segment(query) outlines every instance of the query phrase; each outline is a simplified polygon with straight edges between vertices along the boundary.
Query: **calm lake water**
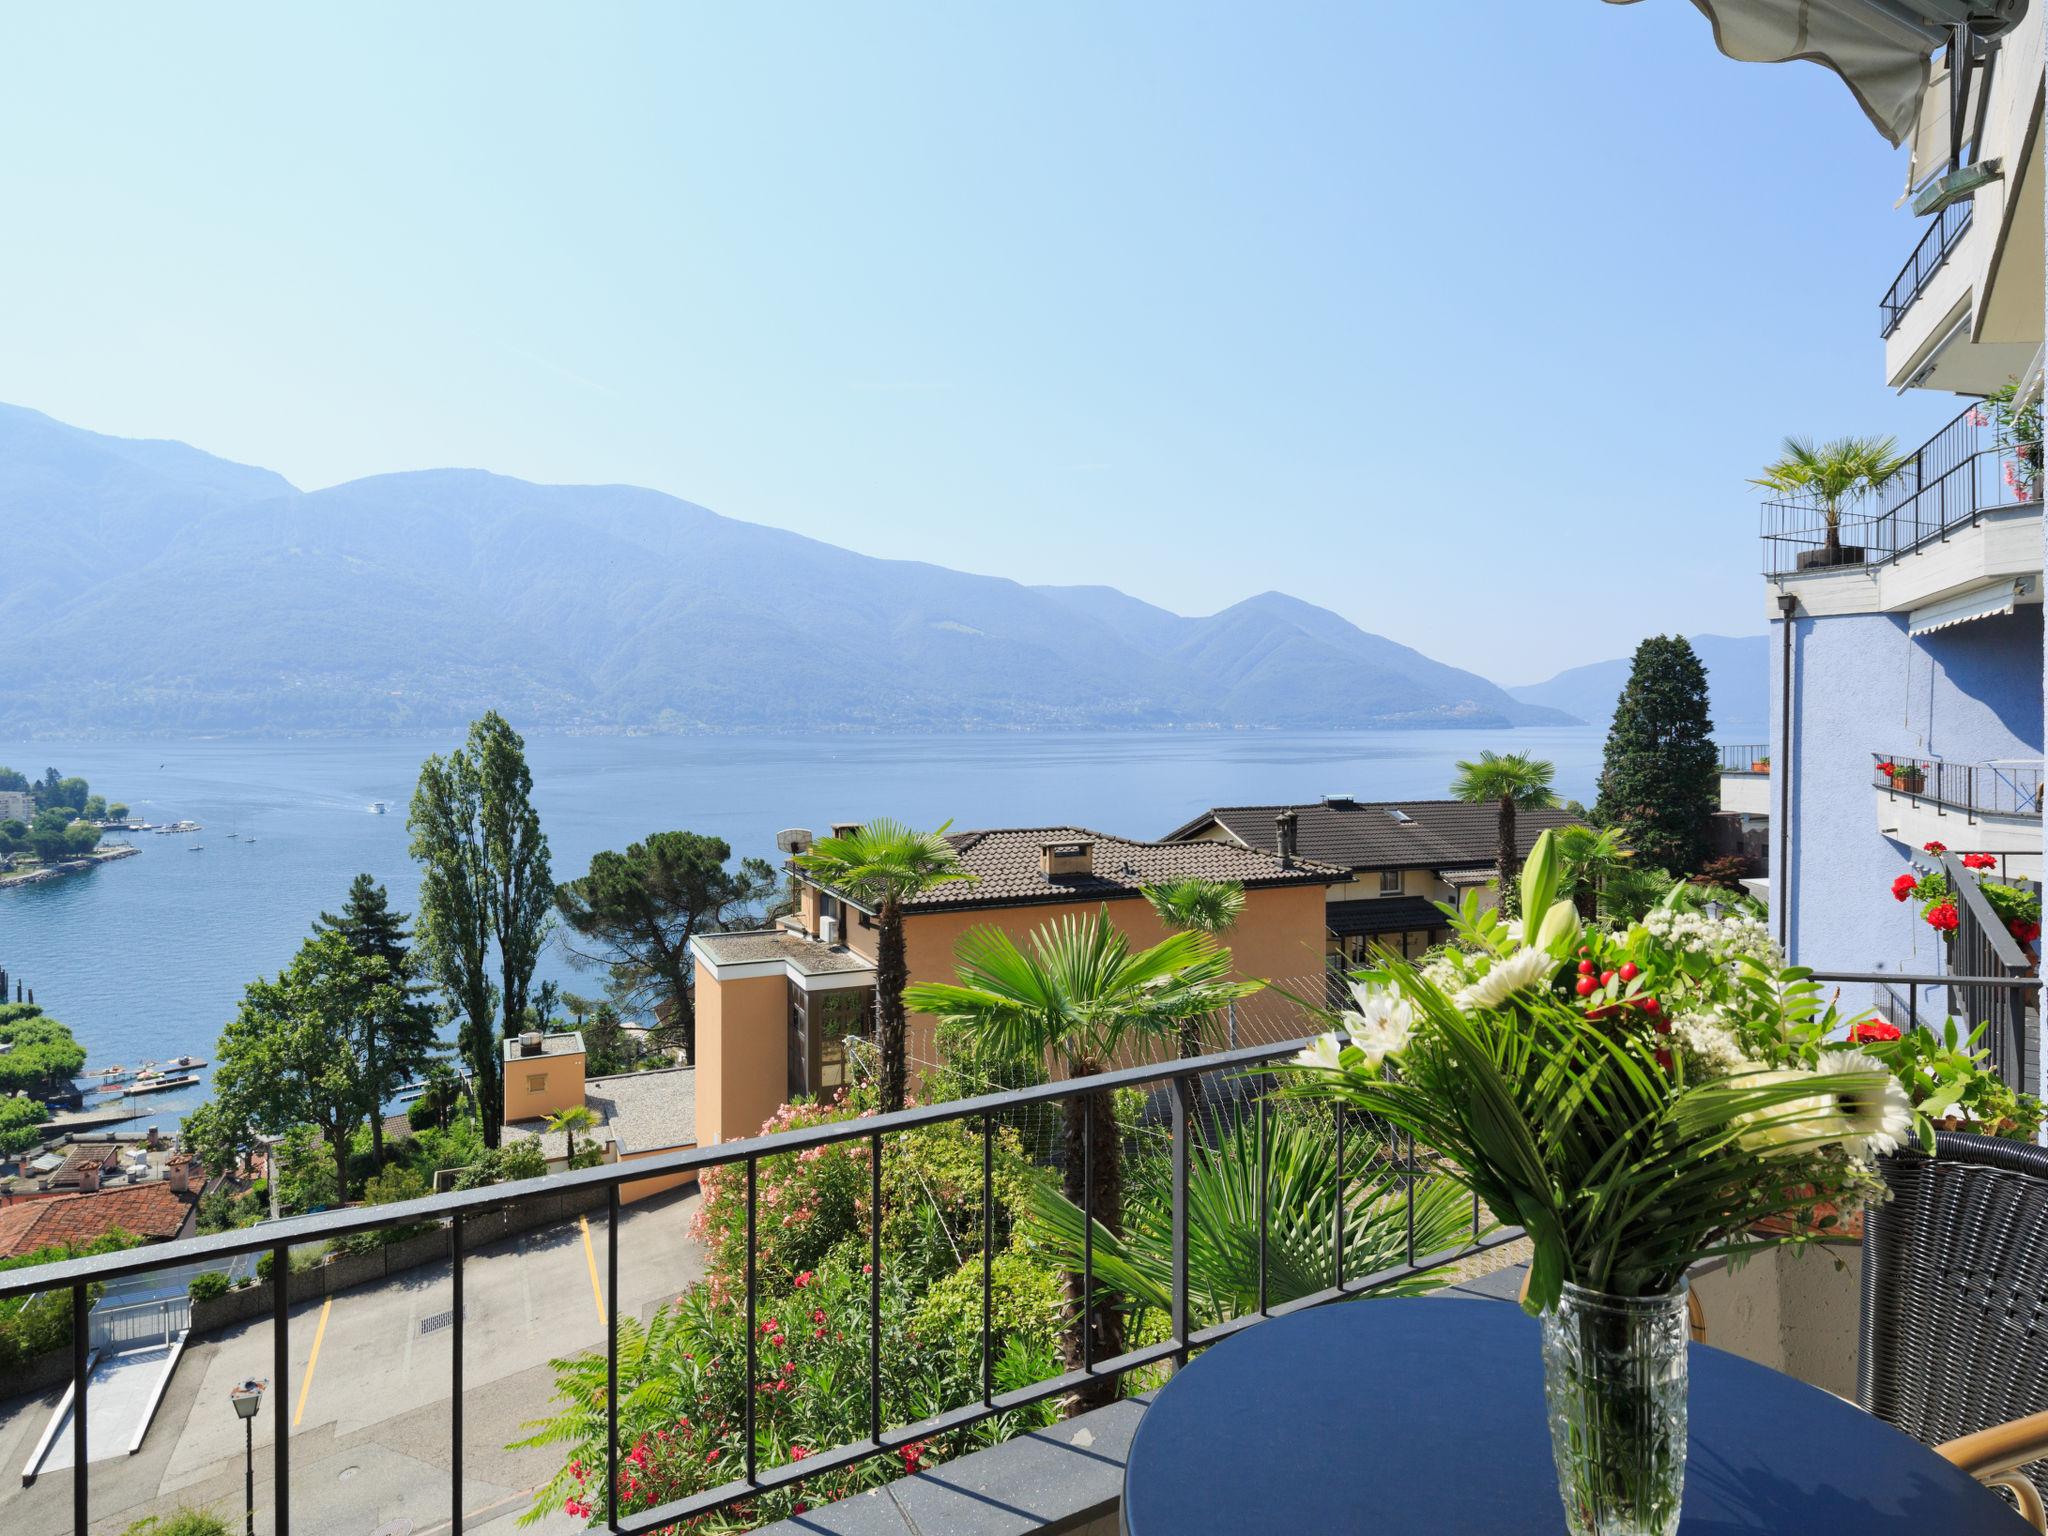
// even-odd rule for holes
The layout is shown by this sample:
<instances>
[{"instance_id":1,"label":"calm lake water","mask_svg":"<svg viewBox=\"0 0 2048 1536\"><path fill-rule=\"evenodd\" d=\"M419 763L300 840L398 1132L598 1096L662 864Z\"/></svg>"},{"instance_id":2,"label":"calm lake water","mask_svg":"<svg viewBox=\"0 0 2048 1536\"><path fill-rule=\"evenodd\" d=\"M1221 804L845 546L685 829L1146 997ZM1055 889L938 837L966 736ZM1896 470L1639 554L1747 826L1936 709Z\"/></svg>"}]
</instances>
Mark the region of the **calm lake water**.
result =
<instances>
[{"instance_id":1,"label":"calm lake water","mask_svg":"<svg viewBox=\"0 0 2048 1536\"><path fill-rule=\"evenodd\" d=\"M52 764L151 821L198 820L205 829L194 836L131 835L141 855L59 881L0 891L0 965L32 987L40 1004L72 1026L98 1066L191 1054L207 1058L245 983L286 963L318 912L337 909L355 872L369 871L411 912L417 891L403 814L422 758L459 744L455 736L343 741L0 742L0 761L35 776ZM854 737L530 737L527 750L557 879L582 873L594 853L660 830L685 828L726 838L737 853L773 857L776 830L883 814L965 828L1071 823L1126 836L1158 836L1210 805L1305 800L1336 791L1374 799L1442 796L1456 760L1486 748L1526 751L1554 761L1561 794L1590 801L1603 739L1599 729L1583 727L1496 732L1045 734ZM603 982L552 947L541 971L570 989L595 995ZM143 1120L171 1126L198 1094L139 1100Z\"/></svg>"}]
</instances>

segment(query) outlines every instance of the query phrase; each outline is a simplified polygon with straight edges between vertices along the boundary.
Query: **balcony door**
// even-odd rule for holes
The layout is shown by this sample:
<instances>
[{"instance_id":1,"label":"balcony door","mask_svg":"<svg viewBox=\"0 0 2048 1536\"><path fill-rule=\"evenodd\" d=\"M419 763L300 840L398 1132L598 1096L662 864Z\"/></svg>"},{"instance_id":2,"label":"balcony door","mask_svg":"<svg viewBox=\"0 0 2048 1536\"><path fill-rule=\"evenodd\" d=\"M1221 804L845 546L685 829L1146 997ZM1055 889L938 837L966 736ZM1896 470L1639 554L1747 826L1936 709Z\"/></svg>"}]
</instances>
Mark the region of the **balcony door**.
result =
<instances>
[{"instance_id":1,"label":"balcony door","mask_svg":"<svg viewBox=\"0 0 2048 1536\"><path fill-rule=\"evenodd\" d=\"M791 1099L833 1096L849 1082L849 1066L845 1042L848 1036L871 1037L874 990L866 986L809 992L790 986L788 1095Z\"/></svg>"}]
</instances>

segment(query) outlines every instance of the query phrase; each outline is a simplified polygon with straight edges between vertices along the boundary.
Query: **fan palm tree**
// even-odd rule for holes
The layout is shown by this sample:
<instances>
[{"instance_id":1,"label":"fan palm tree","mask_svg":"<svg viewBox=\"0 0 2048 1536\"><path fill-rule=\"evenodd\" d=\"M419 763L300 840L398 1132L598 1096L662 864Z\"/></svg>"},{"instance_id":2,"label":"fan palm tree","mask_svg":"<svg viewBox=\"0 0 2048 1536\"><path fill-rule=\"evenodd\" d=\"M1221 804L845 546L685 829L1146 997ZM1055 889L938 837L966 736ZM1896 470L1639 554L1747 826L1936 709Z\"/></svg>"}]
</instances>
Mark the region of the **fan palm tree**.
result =
<instances>
[{"instance_id":1,"label":"fan palm tree","mask_svg":"<svg viewBox=\"0 0 2048 1536\"><path fill-rule=\"evenodd\" d=\"M1002 930L977 926L955 944L958 983L919 983L905 993L908 1006L979 1033L993 1050L1015 1058L1056 1061L1071 1080L1102 1073L1126 1040L1171 1038L1183 1020L1203 1016L1252 988L1229 979L1231 953L1202 932L1179 932L1148 948L1136 951L1102 909L1092 917L1068 916L1033 931L1024 947ZM1072 1093L1064 1101L1063 1187L1067 1198L1113 1235L1122 1229L1122 1151L1111 1090L1095 1088ZM1121 1317L1115 1305L1088 1297L1080 1273L1070 1270L1066 1281L1072 1324L1065 1339L1068 1369L1081 1370L1085 1358L1103 1362L1123 1352ZM1075 1411L1113 1400L1117 1383L1108 1378L1092 1381L1073 1398Z\"/></svg>"},{"instance_id":2,"label":"fan palm tree","mask_svg":"<svg viewBox=\"0 0 2048 1536\"><path fill-rule=\"evenodd\" d=\"M1572 898L1582 919L1591 921L1599 916L1602 891L1610 879L1633 857L1633 850L1623 846L1621 828L1611 827L1598 830L1580 824L1556 829L1554 835L1562 870L1560 889Z\"/></svg>"},{"instance_id":3,"label":"fan palm tree","mask_svg":"<svg viewBox=\"0 0 2048 1536\"><path fill-rule=\"evenodd\" d=\"M1205 1327L1247 1315L1259 1307L1260 1158L1258 1120L1247 1118L1192 1151L1187 1191L1190 1320ZM1328 1120L1285 1111L1272 1116L1265 1135L1265 1302L1273 1306L1334 1286L1333 1202L1338 1186L1335 1143ZM1120 1235L1098 1226L1093 1234L1093 1270L1097 1283L1139 1313L1171 1313L1173 1260L1171 1168L1164 1158L1142 1161L1133 1176L1127 1230ZM1344 1239L1346 1275L1356 1276L1392 1268L1407 1258L1409 1237L1401 1169L1354 1141L1346 1156ZM1414 1253L1422 1256L1462 1245L1471 1232L1470 1194L1449 1177L1425 1174L1415 1184ZM1045 1178L1027 1186L1025 1237L1035 1248L1069 1270L1082 1264L1085 1226L1080 1210ZM1398 1287L1403 1291L1430 1289L1447 1278L1440 1273Z\"/></svg>"},{"instance_id":4,"label":"fan palm tree","mask_svg":"<svg viewBox=\"0 0 2048 1536\"><path fill-rule=\"evenodd\" d=\"M595 1113L584 1104L576 1104L564 1108L549 1116L546 1123L548 1130L562 1133L565 1137L567 1162L574 1167L577 1150L574 1138L577 1132L594 1130L598 1122Z\"/></svg>"},{"instance_id":5,"label":"fan palm tree","mask_svg":"<svg viewBox=\"0 0 2048 1536\"><path fill-rule=\"evenodd\" d=\"M1212 880L1192 876L1145 888L1143 893L1162 923L1171 930L1221 935L1233 927L1244 910L1245 896L1242 882ZM1180 1054L1184 1060L1201 1055L1201 1020L1191 1019L1182 1023ZM1231 1044L1235 1046L1233 1005Z\"/></svg>"},{"instance_id":6,"label":"fan palm tree","mask_svg":"<svg viewBox=\"0 0 2048 1536\"><path fill-rule=\"evenodd\" d=\"M885 1112L903 1109L907 1085L905 990L908 977L904 945L902 907L905 902L940 885L977 879L961 863L947 835L950 821L934 831L919 831L893 819L878 818L842 834L818 839L808 852L797 855L795 862L822 884L875 911L878 927L876 964L877 1044L881 1066L881 1107Z\"/></svg>"},{"instance_id":7,"label":"fan palm tree","mask_svg":"<svg viewBox=\"0 0 2048 1536\"><path fill-rule=\"evenodd\" d=\"M1482 750L1477 761L1458 761L1450 792L1454 798L1469 803L1498 803L1497 877L1500 907L1504 915L1512 911L1515 881L1519 865L1516 836L1517 810L1545 808L1554 804L1554 764L1518 753L1500 754Z\"/></svg>"},{"instance_id":8,"label":"fan palm tree","mask_svg":"<svg viewBox=\"0 0 2048 1536\"><path fill-rule=\"evenodd\" d=\"M1825 564L1839 564L1842 556L1839 527L1843 503L1853 496L1873 491L1890 481L1912 460L1913 455L1896 453L1896 438L1848 436L1817 445L1807 438L1787 437L1782 444L1781 457L1770 464L1750 483L1782 495L1812 497L1825 522Z\"/></svg>"}]
</instances>

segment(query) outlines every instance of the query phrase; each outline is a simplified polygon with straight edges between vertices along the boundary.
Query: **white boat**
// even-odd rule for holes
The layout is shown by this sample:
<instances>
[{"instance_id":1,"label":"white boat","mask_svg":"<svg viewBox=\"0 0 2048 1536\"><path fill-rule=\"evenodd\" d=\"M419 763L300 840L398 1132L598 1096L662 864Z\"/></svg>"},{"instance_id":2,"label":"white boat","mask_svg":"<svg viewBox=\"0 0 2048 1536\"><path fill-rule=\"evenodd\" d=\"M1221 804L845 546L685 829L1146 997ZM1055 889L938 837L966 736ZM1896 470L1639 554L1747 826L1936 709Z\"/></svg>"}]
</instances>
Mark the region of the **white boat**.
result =
<instances>
[{"instance_id":1,"label":"white boat","mask_svg":"<svg viewBox=\"0 0 2048 1536\"><path fill-rule=\"evenodd\" d=\"M366 807L370 813L379 815L388 814L388 802L381 800L374 800Z\"/></svg>"}]
</instances>

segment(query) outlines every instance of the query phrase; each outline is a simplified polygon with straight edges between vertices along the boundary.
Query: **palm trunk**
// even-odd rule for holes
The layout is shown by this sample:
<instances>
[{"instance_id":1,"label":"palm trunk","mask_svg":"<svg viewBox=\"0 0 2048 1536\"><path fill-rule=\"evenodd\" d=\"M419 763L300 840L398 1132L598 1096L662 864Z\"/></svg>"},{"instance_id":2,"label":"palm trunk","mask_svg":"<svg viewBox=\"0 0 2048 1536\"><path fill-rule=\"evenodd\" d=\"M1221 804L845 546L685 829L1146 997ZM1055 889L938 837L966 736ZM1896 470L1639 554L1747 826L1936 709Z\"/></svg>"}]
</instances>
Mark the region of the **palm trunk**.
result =
<instances>
[{"instance_id":1,"label":"palm trunk","mask_svg":"<svg viewBox=\"0 0 2048 1536\"><path fill-rule=\"evenodd\" d=\"M1825 510L1824 563L1831 566L1841 563L1841 545L1839 529L1839 513L1832 509Z\"/></svg>"},{"instance_id":2,"label":"palm trunk","mask_svg":"<svg viewBox=\"0 0 2048 1536\"><path fill-rule=\"evenodd\" d=\"M1514 915L1516 908L1514 884L1518 869L1516 850L1516 812L1513 797L1503 794L1499 806L1497 858L1497 877L1499 885L1498 907L1503 917Z\"/></svg>"},{"instance_id":3,"label":"palm trunk","mask_svg":"<svg viewBox=\"0 0 2048 1536\"><path fill-rule=\"evenodd\" d=\"M1063 1184L1066 1197L1106 1231L1121 1235L1121 1151L1111 1091L1097 1090L1066 1099ZM1089 1297L1082 1274L1070 1271L1065 1277L1069 1323L1062 1343L1067 1370L1080 1370L1088 1360L1100 1364L1124 1352L1123 1318L1111 1299ZM1069 1417L1115 1401L1119 1390L1118 1378L1103 1378L1085 1383L1065 1400ZM1100 1064L1075 1060L1070 1076L1079 1077L1099 1072Z\"/></svg>"},{"instance_id":4,"label":"palm trunk","mask_svg":"<svg viewBox=\"0 0 2048 1536\"><path fill-rule=\"evenodd\" d=\"M881 1069L882 1111L899 1111L905 1106L907 1069L903 994L908 980L901 912L895 900L884 900L879 907L876 973L878 1046Z\"/></svg>"},{"instance_id":5,"label":"palm trunk","mask_svg":"<svg viewBox=\"0 0 2048 1536\"><path fill-rule=\"evenodd\" d=\"M1179 1029L1179 1057L1184 1060L1196 1058L1203 1053L1203 1042L1201 1036L1201 1027L1202 1021L1198 1018L1189 1018L1181 1022Z\"/></svg>"}]
</instances>

